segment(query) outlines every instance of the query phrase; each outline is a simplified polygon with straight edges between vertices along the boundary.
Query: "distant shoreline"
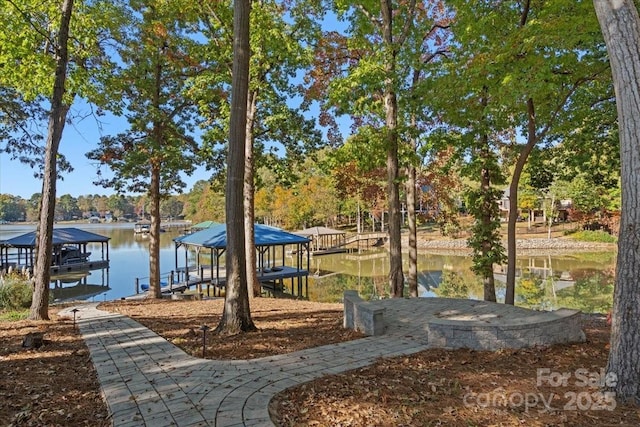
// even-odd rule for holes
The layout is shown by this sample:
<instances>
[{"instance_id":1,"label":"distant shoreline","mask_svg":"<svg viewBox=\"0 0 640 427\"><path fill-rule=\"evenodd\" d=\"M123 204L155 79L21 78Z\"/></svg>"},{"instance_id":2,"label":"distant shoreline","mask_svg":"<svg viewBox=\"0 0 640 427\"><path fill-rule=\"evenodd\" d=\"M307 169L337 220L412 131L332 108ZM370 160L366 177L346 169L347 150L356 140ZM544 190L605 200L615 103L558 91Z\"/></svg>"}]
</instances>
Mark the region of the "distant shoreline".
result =
<instances>
[{"instance_id":1,"label":"distant shoreline","mask_svg":"<svg viewBox=\"0 0 640 427\"><path fill-rule=\"evenodd\" d=\"M565 236L548 238L517 238L516 243L517 252L531 251L540 252L550 252L567 250L576 251L606 252L617 250L617 243L609 243L578 241ZM471 249L467 243L467 238L444 238L439 235L433 239L434 234L418 231L417 240L417 247L419 251L435 251L448 253L465 251L470 253ZM129 225L133 227L134 222L125 222L121 221L111 222L90 223L85 220L67 221L54 223L58 226L69 226L80 225L125 227ZM162 225L170 224L177 228L190 226L193 222L186 220L176 220L172 221L162 221ZM37 222L13 222L1 224L16 227L37 227ZM408 248L408 236L403 232L402 239L402 248ZM503 235L502 244L506 251L507 243Z\"/></svg>"},{"instance_id":2,"label":"distant shoreline","mask_svg":"<svg viewBox=\"0 0 640 427\"><path fill-rule=\"evenodd\" d=\"M564 237L562 238L525 238L516 240L516 248L518 252L523 251L567 251L565 250L578 251L607 252L617 250L617 244L613 243L589 242L579 241ZM426 251L435 250L456 251L471 251L466 238L462 239L436 239L430 240L418 236L418 250ZM408 247L408 242L406 238L403 238L403 247ZM506 239L502 243L506 251L507 244Z\"/></svg>"}]
</instances>

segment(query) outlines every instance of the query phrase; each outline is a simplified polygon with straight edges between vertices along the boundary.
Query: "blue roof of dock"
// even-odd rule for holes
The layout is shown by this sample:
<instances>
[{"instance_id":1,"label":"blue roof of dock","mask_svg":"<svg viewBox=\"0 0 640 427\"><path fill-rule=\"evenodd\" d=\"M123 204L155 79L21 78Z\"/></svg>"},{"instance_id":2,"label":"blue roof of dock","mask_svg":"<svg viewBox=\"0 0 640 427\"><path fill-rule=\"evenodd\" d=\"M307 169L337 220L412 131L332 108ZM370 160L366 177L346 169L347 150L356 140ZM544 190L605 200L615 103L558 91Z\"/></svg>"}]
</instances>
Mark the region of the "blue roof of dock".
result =
<instances>
[{"instance_id":1,"label":"blue roof of dock","mask_svg":"<svg viewBox=\"0 0 640 427\"><path fill-rule=\"evenodd\" d=\"M193 230L200 230L210 228L214 226L220 225L220 223L212 221L208 220L210 221L204 221L191 226L192 231Z\"/></svg>"},{"instance_id":2,"label":"blue roof of dock","mask_svg":"<svg viewBox=\"0 0 640 427\"><path fill-rule=\"evenodd\" d=\"M183 236L174 239L174 241L180 244L190 245L218 249L226 248L227 243L226 228L226 224L219 224L212 227ZM254 230L255 246L271 246L308 243L310 239L277 228L268 226L261 224L255 224Z\"/></svg>"},{"instance_id":3,"label":"blue roof of dock","mask_svg":"<svg viewBox=\"0 0 640 427\"><path fill-rule=\"evenodd\" d=\"M89 232L76 228L54 228L53 233L53 245L78 244L96 242L106 242L111 238L94 233ZM36 231L27 233L0 242L3 246L20 247L35 247L36 239Z\"/></svg>"}]
</instances>

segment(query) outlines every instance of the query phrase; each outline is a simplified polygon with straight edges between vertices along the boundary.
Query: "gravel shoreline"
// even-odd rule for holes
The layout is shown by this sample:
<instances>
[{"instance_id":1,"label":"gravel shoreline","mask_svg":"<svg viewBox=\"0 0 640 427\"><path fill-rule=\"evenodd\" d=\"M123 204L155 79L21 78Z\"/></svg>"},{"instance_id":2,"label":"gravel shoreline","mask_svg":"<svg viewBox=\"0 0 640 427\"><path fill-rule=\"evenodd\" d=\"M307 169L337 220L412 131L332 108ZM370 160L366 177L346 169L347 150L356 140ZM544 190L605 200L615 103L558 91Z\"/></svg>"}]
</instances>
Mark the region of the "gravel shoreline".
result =
<instances>
[{"instance_id":1,"label":"gravel shoreline","mask_svg":"<svg viewBox=\"0 0 640 427\"><path fill-rule=\"evenodd\" d=\"M540 250L544 251L551 250L561 250L590 251L611 251L616 250L616 244L593 242L585 242L568 239L559 239L534 238L530 239L516 239L516 247L518 251L523 250ZM466 239L453 239L449 240L418 240L418 250L428 250L432 249L445 250L471 250L468 245ZM506 249L507 241L502 241L503 245Z\"/></svg>"}]
</instances>

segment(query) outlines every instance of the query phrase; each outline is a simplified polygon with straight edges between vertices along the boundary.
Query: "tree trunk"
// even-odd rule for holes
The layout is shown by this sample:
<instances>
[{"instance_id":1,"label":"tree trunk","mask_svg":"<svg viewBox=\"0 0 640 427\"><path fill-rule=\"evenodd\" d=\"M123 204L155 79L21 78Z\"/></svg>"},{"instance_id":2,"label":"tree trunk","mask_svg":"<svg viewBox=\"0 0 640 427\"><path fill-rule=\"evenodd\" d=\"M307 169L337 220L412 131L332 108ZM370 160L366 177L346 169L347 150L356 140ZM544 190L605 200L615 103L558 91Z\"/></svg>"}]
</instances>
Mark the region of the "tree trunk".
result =
<instances>
[{"instance_id":1,"label":"tree trunk","mask_svg":"<svg viewBox=\"0 0 640 427\"><path fill-rule=\"evenodd\" d=\"M158 156L150 158L150 183L148 195L151 206L149 214L151 220L149 242L149 297L157 299L162 299L160 280L160 212L161 172L162 162ZM159 56L163 53L158 52L154 73L154 89L152 102L155 109L160 109L163 80L162 76L163 72L163 63ZM153 122L152 135L155 145L161 148L163 141L163 124L161 120L156 120Z\"/></svg>"},{"instance_id":2,"label":"tree trunk","mask_svg":"<svg viewBox=\"0 0 640 427\"><path fill-rule=\"evenodd\" d=\"M249 21L251 5L250 0L234 0L234 32L231 112L228 157L227 161L226 204L227 251L226 256L226 273L227 277L225 302L222 317L215 331L224 334L236 334L242 331L256 330L255 326L251 318L247 285L246 257L244 215L244 186L245 152L250 51L249 40Z\"/></svg>"},{"instance_id":3,"label":"tree trunk","mask_svg":"<svg viewBox=\"0 0 640 427\"><path fill-rule=\"evenodd\" d=\"M417 259L417 235L416 212L416 168L412 163L407 170L407 179L405 187L406 197L407 218L408 222L408 245L409 267L407 280L409 293L410 297L418 297L418 282ZM417 147L415 139L412 139L412 151L415 153Z\"/></svg>"},{"instance_id":4,"label":"tree trunk","mask_svg":"<svg viewBox=\"0 0 640 427\"><path fill-rule=\"evenodd\" d=\"M387 173L389 220L389 225L388 229L389 235L390 264L389 281L392 297L403 297L404 281L402 266L401 217L399 195L398 137L395 127L395 116L397 112L396 98L394 92L385 97L385 103L389 109L387 114L388 132Z\"/></svg>"},{"instance_id":5,"label":"tree trunk","mask_svg":"<svg viewBox=\"0 0 640 427\"><path fill-rule=\"evenodd\" d=\"M362 230L361 225L361 218L360 201L360 197L358 194L358 197L356 209L357 209L356 214L356 229L358 234L360 234Z\"/></svg>"},{"instance_id":6,"label":"tree trunk","mask_svg":"<svg viewBox=\"0 0 640 427\"><path fill-rule=\"evenodd\" d=\"M49 320L48 313L50 270L52 255L52 239L55 210L57 170L57 157L60 143L69 107L64 101L65 90L68 61L68 42L70 22L72 17L73 5L73 0L64 0L62 7L62 13L59 32L54 85L51 101L51 113L49 118L43 179L41 207L37 233L37 256L34 268L34 289L29 316L30 320Z\"/></svg>"},{"instance_id":7,"label":"tree trunk","mask_svg":"<svg viewBox=\"0 0 640 427\"><path fill-rule=\"evenodd\" d=\"M607 367L608 379L618 381L610 381L607 385L614 390L618 399L640 403L640 372L637 367L640 356L640 255L640 173L638 169L640 162L640 19L633 0L594 0L595 8L609 53L616 97L620 138L622 202L612 320L610 349Z\"/></svg>"},{"instance_id":8,"label":"tree trunk","mask_svg":"<svg viewBox=\"0 0 640 427\"><path fill-rule=\"evenodd\" d=\"M518 214L518 186L521 175L529 155L535 146L538 140L536 133L535 107L533 101L530 97L527 101L528 123L528 137L527 142L520 153L515 166L509 190L509 205L507 254L508 258L507 263L506 291L505 300L506 304L514 305L515 301L515 283L516 261L516 226Z\"/></svg>"},{"instance_id":9,"label":"tree trunk","mask_svg":"<svg viewBox=\"0 0 640 427\"><path fill-rule=\"evenodd\" d=\"M411 160L407 169L407 181L405 187L408 230L409 234L408 239L408 245L409 267L407 281L409 293L410 297L418 297L418 277L417 254L417 230L416 211L417 207L416 194L416 167L414 161ZM418 148L417 137L412 137L410 141L411 154L414 159L418 158L417 148ZM412 91L415 91L420 81L420 70L413 70L412 85ZM417 130L417 123L416 114L411 114L411 127Z\"/></svg>"},{"instance_id":10,"label":"tree trunk","mask_svg":"<svg viewBox=\"0 0 640 427\"><path fill-rule=\"evenodd\" d=\"M150 203L150 216L151 220L149 242L149 290L149 296L158 299L162 298L160 280L160 225L161 221L160 214L160 166L156 160L151 160L151 172L149 193Z\"/></svg>"},{"instance_id":11,"label":"tree trunk","mask_svg":"<svg viewBox=\"0 0 640 427\"><path fill-rule=\"evenodd\" d=\"M549 217L547 218L548 222L548 239L551 239L552 228L554 220L555 204L555 194L552 194L550 204L549 212Z\"/></svg>"},{"instance_id":12,"label":"tree trunk","mask_svg":"<svg viewBox=\"0 0 640 427\"><path fill-rule=\"evenodd\" d=\"M247 281L248 291L250 296L257 297L261 295L261 286L257 276L255 242L254 234L255 230L254 201L255 190L254 179L253 127L256 109L257 93L253 90L248 96L246 132L245 143L245 168L244 185L245 233Z\"/></svg>"},{"instance_id":13,"label":"tree trunk","mask_svg":"<svg viewBox=\"0 0 640 427\"><path fill-rule=\"evenodd\" d=\"M397 128L398 106L393 77L396 71L396 56L393 37L392 18L393 6L391 0L381 0L381 6L383 26L383 36L387 55L385 61L384 103L386 131L387 157L386 161L387 173L387 192L389 215L389 245L390 257L389 284L392 297L403 297L404 281L402 267L401 236L401 219L399 189L399 146Z\"/></svg>"},{"instance_id":14,"label":"tree trunk","mask_svg":"<svg viewBox=\"0 0 640 427\"><path fill-rule=\"evenodd\" d=\"M484 208L480 217L481 222L484 230L491 229L493 220L492 215L492 206L495 202L492 196L491 187L491 175L487 163L489 163L488 154L488 149L483 149L485 164L481 172L481 189ZM483 283L483 289L484 293L483 298L486 301L496 302L495 282L492 263L487 263L486 267L483 267L482 277ZM492 241L484 240L481 246L482 257L486 259L491 257L490 253L494 250ZM488 138L484 135L485 143L485 148L488 144Z\"/></svg>"}]
</instances>

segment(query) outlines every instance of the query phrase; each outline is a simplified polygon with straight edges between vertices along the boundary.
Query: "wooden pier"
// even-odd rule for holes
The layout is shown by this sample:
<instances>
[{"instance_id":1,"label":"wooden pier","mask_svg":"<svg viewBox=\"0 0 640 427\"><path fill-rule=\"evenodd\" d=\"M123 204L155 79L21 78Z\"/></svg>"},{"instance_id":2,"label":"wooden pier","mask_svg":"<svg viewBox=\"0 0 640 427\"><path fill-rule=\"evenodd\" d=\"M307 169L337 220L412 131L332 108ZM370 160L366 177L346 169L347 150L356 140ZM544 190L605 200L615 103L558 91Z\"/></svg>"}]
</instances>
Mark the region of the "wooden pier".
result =
<instances>
[{"instance_id":1,"label":"wooden pier","mask_svg":"<svg viewBox=\"0 0 640 427\"><path fill-rule=\"evenodd\" d=\"M226 285L226 274L224 268L212 269L208 266L201 266L199 270L192 267L188 272L183 269L179 269L163 275L167 279L161 281L161 294L172 294L189 292L194 287L196 294L210 296L221 296L222 292ZM288 293L292 296L302 298L308 298L308 283L306 279L309 271L286 266L279 266L272 269L266 269L258 272L257 278L266 294ZM148 284L141 283L142 278L136 278L136 295L148 290Z\"/></svg>"},{"instance_id":2,"label":"wooden pier","mask_svg":"<svg viewBox=\"0 0 640 427\"><path fill-rule=\"evenodd\" d=\"M360 243L364 242L367 248L371 246L377 247L381 246L387 241L389 236L387 232L371 232L369 233L358 233L351 235L347 236L345 240L345 245L352 245L356 244L359 250L360 248Z\"/></svg>"},{"instance_id":3,"label":"wooden pier","mask_svg":"<svg viewBox=\"0 0 640 427\"><path fill-rule=\"evenodd\" d=\"M333 246L311 248L311 254L316 256L357 251L364 249L369 249L372 247L380 247L388 240L388 233L384 232L372 232L370 233L357 233L348 235L341 241Z\"/></svg>"}]
</instances>

